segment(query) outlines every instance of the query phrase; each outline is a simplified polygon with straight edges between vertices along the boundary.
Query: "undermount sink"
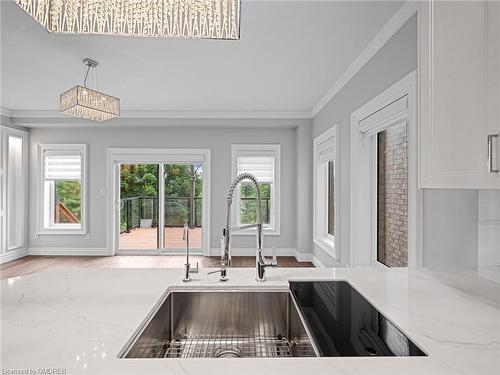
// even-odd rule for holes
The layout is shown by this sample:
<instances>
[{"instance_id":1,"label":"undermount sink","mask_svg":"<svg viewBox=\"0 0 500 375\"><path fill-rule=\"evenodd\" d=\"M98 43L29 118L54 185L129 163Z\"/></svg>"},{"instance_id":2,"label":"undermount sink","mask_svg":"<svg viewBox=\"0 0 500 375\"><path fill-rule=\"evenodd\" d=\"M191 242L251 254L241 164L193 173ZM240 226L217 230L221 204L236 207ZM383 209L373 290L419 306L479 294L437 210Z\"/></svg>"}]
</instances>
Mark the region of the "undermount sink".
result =
<instances>
[{"instance_id":1,"label":"undermount sink","mask_svg":"<svg viewBox=\"0 0 500 375\"><path fill-rule=\"evenodd\" d=\"M302 321L295 302L290 292L286 291L171 291L160 301L119 354L119 358L213 358L258 357L316 357L318 353Z\"/></svg>"}]
</instances>

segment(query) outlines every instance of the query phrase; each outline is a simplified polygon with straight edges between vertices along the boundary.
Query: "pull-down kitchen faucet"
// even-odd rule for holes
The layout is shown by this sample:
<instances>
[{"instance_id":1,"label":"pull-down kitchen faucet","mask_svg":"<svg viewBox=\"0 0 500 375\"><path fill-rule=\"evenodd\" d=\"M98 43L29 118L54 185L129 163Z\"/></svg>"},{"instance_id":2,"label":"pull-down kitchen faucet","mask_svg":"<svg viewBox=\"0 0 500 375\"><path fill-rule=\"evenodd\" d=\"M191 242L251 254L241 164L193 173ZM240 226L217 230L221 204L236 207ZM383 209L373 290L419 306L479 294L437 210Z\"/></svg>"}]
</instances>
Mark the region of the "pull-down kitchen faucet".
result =
<instances>
[{"instance_id":1,"label":"pull-down kitchen faucet","mask_svg":"<svg viewBox=\"0 0 500 375\"><path fill-rule=\"evenodd\" d=\"M253 228L256 228L256 281L265 281L265 269L268 267L277 267L276 257L274 255L272 260L268 260L264 257L262 252L263 242L263 228L261 212L261 199L260 188L256 177L248 173L244 173L237 176L233 181L229 188L227 196L226 217L225 227L223 230L223 235L222 239L223 243L223 250L221 257L220 281L227 281L227 266L229 266L231 261L230 252L231 232ZM244 180L249 180L255 185L257 197L256 202L256 223L231 228L230 215L234 191L239 183Z\"/></svg>"}]
</instances>

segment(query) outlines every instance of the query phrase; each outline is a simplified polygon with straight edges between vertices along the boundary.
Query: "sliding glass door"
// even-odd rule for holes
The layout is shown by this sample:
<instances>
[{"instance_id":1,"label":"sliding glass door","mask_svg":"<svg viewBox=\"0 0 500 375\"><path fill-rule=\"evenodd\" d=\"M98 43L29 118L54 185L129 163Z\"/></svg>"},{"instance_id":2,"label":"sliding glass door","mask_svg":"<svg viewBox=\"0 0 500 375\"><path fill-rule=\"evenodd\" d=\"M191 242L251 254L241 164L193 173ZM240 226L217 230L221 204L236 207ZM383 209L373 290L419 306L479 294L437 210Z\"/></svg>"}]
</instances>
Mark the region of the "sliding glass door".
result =
<instances>
[{"instance_id":1,"label":"sliding glass door","mask_svg":"<svg viewBox=\"0 0 500 375\"><path fill-rule=\"evenodd\" d=\"M119 249L151 250L155 250L159 249L159 212L158 208L159 186L159 164L120 164L120 226Z\"/></svg>"},{"instance_id":2,"label":"sliding glass door","mask_svg":"<svg viewBox=\"0 0 500 375\"><path fill-rule=\"evenodd\" d=\"M190 247L193 249L202 249L202 229L203 163L176 163L176 164L164 164L164 189L165 193L164 204L164 247L167 252L171 249L181 249L185 247L185 242L183 239L183 228L186 223L189 227L190 233Z\"/></svg>"},{"instance_id":3,"label":"sliding glass door","mask_svg":"<svg viewBox=\"0 0 500 375\"><path fill-rule=\"evenodd\" d=\"M194 250L203 250L203 231L202 224L203 210L203 162L176 162L174 163L132 163L119 163L120 193L120 220L118 242L118 249L123 253L136 253L140 254L184 252L186 244L183 234L185 224L190 227L190 247Z\"/></svg>"}]
</instances>

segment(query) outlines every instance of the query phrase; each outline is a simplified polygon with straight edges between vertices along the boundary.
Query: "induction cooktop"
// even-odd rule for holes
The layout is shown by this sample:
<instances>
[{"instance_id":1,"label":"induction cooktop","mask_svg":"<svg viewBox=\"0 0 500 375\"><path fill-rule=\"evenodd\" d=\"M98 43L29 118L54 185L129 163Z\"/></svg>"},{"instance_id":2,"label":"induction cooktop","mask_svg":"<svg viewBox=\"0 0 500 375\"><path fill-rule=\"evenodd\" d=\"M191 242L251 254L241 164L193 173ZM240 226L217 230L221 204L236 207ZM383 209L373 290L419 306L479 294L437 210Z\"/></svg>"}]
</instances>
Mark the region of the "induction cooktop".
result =
<instances>
[{"instance_id":1,"label":"induction cooktop","mask_svg":"<svg viewBox=\"0 0 500 375\"><path fill-rule=\"evenodd\" d=\"M329 357L378 356L427 356L424 352L414 343L393 323L382 314L346 281L312 281L310 282L290 282L290 289L300 309L321 356Z\"/></svg>"}]
</instances>

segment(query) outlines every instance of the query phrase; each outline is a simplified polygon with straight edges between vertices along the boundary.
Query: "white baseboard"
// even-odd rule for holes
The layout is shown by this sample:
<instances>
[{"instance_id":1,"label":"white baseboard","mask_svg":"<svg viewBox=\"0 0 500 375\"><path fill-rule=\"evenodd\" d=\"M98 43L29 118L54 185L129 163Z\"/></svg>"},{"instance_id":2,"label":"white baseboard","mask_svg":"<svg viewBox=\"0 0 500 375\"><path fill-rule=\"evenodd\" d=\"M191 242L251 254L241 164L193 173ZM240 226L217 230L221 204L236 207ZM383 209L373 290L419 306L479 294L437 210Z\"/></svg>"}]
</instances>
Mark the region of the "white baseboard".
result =
<instances>
[{"instance_id":1,"label":"white baseboard","mask_svg":"<svg viewBox=\"0 0 500 375\"><path fill-rule=\"evenodd\" d=\"M92 248L70 247L33 247L29 249L29 255L37 255L60 256L106 256L110 255L107 248Z\"/></svg>"},{"instance_id":2,"label":"white baseboard","mask_svg":"<svg viewBox=\"0 0 500 375\"><path fill-rule=\"evenodd\" d=\"M299 262L306 262L304 261L312 262L315 266L317 268L325 268L326 266L313 254L309 252L303 253L305 252L296 252L295 257Z\"/></svg>"},{"instance_id":3,"label":"white baseboard","mask_svg":"<svg viewBox=\"0 0 500 375\"><path fill-rule=\"evenodd\" d=\"M28 248L21 248L13 250L5 252L7 253L1 254L0 260L0 264L1 264L15 260L26 256L29 255Z\"/></svg>"}]
</instances>

